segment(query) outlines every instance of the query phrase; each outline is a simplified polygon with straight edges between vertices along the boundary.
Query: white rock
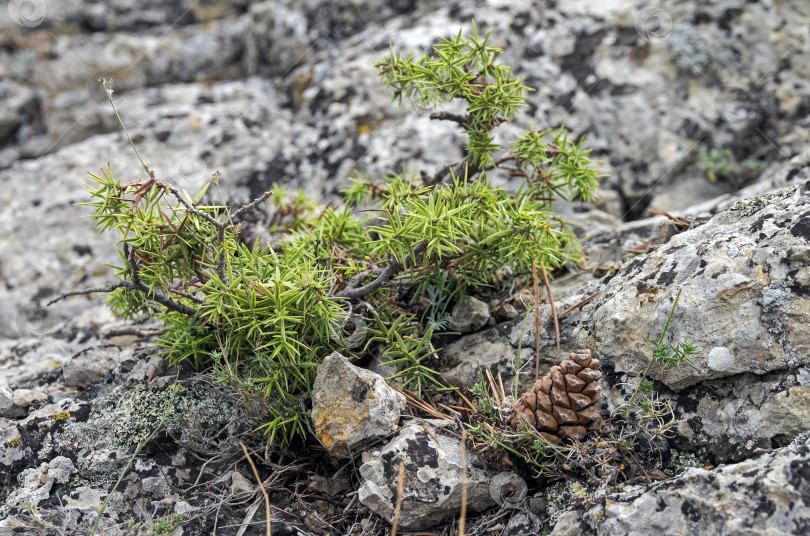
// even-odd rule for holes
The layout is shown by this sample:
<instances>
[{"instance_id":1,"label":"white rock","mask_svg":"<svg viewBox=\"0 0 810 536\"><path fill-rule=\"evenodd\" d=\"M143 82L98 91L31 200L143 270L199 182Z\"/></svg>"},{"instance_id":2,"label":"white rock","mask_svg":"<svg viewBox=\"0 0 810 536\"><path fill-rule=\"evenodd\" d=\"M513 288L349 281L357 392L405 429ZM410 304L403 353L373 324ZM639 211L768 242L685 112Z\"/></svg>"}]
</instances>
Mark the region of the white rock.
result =
<instances>
[{"instance_id":1,"label":"white rock","mask_svg":"<svg viewBox=\"0 0 810 536\"><path fill-rule=\"evenodd\" d=\"M444 435L440 428L447 425L447 421L424 421L430 429L430 435L420 423L409 424L375 456L364 456L364 463L359 469L364 481L358 492L359 501L373 511L390 522L393 520L397 481L400 461L404 461L405 473L399 524L403 530L423 530L439 522L449 515L455 515L460 511L462 496L462 480L461 445L458 438ZM490 479L485 467L477 456L467 448L466 455L467 512L480 511L496 503L490 492Z\"/></svg>"},{"instance_id":2,"label":"white rock","mask_svg":"<svg viewBox=\"0 0 810 536\"><path fill-rule=\"evenodd\" d=\"M720 372L727 370L733 365L735 359L732 353L726 347L714 347L709 353L707 359L707 365L713 370Z\"/></svg>"},{"instance_id":3,"label":"white rock","mask_svg":"<svg viewBox=\"0 0 810 536\"><path fill-rule=\"evenodd\" d=\"M13 401L16 406L26 408L34 401L48 400L48 395L39 390L25 389L16 389L13 394Z\"/></svg>"}]
</instances>

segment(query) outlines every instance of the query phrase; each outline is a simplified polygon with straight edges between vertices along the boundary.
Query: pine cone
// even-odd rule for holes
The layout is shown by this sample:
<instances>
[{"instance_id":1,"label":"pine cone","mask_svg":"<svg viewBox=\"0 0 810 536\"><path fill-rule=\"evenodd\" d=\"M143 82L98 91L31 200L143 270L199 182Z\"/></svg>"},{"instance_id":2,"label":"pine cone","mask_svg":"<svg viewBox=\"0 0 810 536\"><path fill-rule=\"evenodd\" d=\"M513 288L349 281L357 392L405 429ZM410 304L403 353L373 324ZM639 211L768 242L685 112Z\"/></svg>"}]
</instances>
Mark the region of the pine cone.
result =
<instances>
[{"instance_id":1,"label":"pine cone","mask_svg":"<svg viewBox=\"0 0 810 536\"><path fill-rule=\"evenodd\" d=\"M602 418L594 404L601 398L601 387L597 384L602 375L598 370L599 361L592 358L590 350L584 349L570 354L570 360L563 361L560 365L552 367L549 373L535 383L531 391L524 393L516 405L511 424L513 429L518 430L526 422L535 427L546 440L555 444L566 438L583 439L588 431L598 432L602 424Z\"/></svg>"}]
</instances>

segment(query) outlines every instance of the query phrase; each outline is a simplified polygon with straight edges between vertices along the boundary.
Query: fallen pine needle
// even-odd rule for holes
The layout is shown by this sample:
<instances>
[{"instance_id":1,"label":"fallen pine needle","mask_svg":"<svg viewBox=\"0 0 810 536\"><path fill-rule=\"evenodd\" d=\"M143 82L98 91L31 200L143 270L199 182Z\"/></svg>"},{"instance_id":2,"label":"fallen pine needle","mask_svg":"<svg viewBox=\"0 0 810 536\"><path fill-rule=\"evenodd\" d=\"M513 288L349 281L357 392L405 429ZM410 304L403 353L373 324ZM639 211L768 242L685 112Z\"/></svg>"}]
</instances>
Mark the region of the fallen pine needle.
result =
<instances>
[{"instance_id":1,"label":"fallen pine needle","mask_svg":"<svg viewBox=\"0 0 810 536\"><path fill-rule=\"evenodd\" d=\"M465 536L465 522L466 518L467 496L468 492L467 485L466 462L466 449L467 429L462 430L460 450L461 458L462 484L462 496L461 513L459 521L459 536Z\"/></svg>"},{"instance_id":2,"label":"fallen pine needle","mask_svg":"<svg viewBox=\"0 0 810 536\"><path fill-rule=\"evenodd\" d=\"M399 522L400 512L401 512L402 498L404 491L404 460L400 460L398 477L397 480L397 498L395 508L394 518L392 524L391 536L396 536Z\"/></svg>"},{"instance_id":3,"label":"fallen pine needle","mask_svg":"<svg viewBox=\"0 0 810 536\"><path fill-rule=\"evenodd\" d=\"M583 306L591 301L600 294L599 290L591 295L574 305L561 314L558 318L561 319L563 318L578 308Z\"/></svg>"},{"instance_id":4,"label":"fallen pine needle","mask_svg":"<svg viewBox=\"0 0 810 536\"><path fill-rule=\"evenodd\" d=\"M259 476L257 469L244 444L240 440L239 444L243 450L246 457L253 471L255 477L264 496L266 509L266 536L271 536L271 518L269 497Z\"/></svg>"}]
</instances>

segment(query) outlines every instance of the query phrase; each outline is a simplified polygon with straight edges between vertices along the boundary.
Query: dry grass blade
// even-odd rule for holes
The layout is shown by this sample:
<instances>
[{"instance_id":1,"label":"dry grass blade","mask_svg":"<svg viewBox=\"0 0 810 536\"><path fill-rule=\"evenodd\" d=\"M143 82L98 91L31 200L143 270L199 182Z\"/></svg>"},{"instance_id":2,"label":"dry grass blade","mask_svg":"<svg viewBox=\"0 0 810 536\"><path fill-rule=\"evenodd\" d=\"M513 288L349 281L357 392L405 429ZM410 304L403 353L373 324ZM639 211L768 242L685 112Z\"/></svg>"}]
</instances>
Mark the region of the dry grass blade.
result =
<instances>
[{"instance_id":1,"label":"dry grass blade","mask_svg":"<svg viewBox=\"0 0 810 536\"><path fill-rule=\"evenodd\" d=\"M394 518L392 523L391 536L396 536L402 504L402 498L404 491L404 461L400 460L397 482L397 498L395 508Z\"/></svg>"},{"instance_id":2,"label":"dry grass blade","mask_svg":"<svg viewBox=\"0 0 810 536\"><path fill-rule=\"evenodd\" d=\"M249 507L243 520L235 536L243 536L246 531L249 527L252 520L255 514L259 507L260 503L261 502L257 501ZM213 532L216 533L216 531Z\"/></svg>"},{"instance_id":3,"label":"dry grass blade","mask_svg":"<svg viewBox=\"0 0 810 536\"><path fill-rule=\"evenodd\" d=\"M259 486L264 496L266 509L266 536L271 536L271 518L269 497L259 476L257 469L244 444L240 441L239 443L252 469Z\"/></svg>"},{"instance_id":4,"label":"dry grass blade","mask_svg":"<svg viewBox=\"0 0 810 536\"><path fill-rule=\"evenodd\" d=\"M541 271L543 276L544 284L546 288L549 299L549 302L551 306L555 329L556 343L557 355L561 353L560 333L559 326L559 320L557 312L545 266L541 263ZM538 342L539 340L539 327L538 329Z\"/></svg>"},{"instance_id":5,"label":"dry grass blade","mask_svg":"<svg viewBox=\"0 0 810 536\"><path fill-rule=\"evenodd\" d=\"M460 390L455 391L461 399L470 407L473 412L477 411L475 407L463 393L462 394Z\"/></svg>"},{"instance_id":6,"label":"dry grass blade","mask_svg":"<svg viewBox=\"0 0 810 536\"><path fill-rule=\"evenodd\" d=\"M393 385L389 384L394 390L405 396L407 401L415 408L425 412L436 418L446 420L453 420L453 418L440 412L429 404L417 397L412 393L405 389L400 389Z\"/></svg>"},{"instance_id":7,"label":"dry grass blade","mask_svg":"<svg viewBox=\"0 0 810 536\"><path fill-rule=\"evenodd\" d=\"M500 372L498 372L498 382L500 390L500 400L506 399L506 395L503 382L502 377Z\"/></svg>"},{"instance_id":8,"label":"dry grass blade","mask_svg":"<svg viewBox=\"0 0 810 536\"><path fill-rule=\"evenodd\" d=\"M533 286L535 313L535 333L536 331L535 344L536 355L535 364L535 381L539 380L540 348L540 323L539 318L540 314L539 309L539 292L538 279L536 267L536 263L533 259L532 264Z\"/></svg>"},{"instance_id":9,"label":"dry grass blade","mask_svg":"<svg viewBox=\"0 0 810 536\"><path fill-rule=\"evenodd\" d=\"M489 368L486 368L485 370L489 383L490 388L494 399L499 407L501 399L499 396L497 385L491 372Z\"/></svg>"},{"instance_id":10,"label":"dry grass blade","mask_svg":"<svg viewBox=\"0 0 810 536\"><path fill-rule=\"evenodd\" d=\"M643 466L640 462L632 452L628 450L627 454L631 457L638 467L644 476L648 484L652 484L652 480L647 472Z\"/></svg>"},{"instance_id":11,"label":"dry grass blade","mask_svg":"<svg viewBox=\"0 0 810 536\"><path fill-rule=\"evenodd\" d=\"M462 430L460 449L461 459L462 485L462 497L461 512L459 522L459 536L465 536L465 524L466 518L467 496L468 492L467 485L466 458L466 449L467 429Z\"/></svg>"},{"instance_id":12,"label":"dry grass blade","mask_svg":"<svg viewBox=\"0 0 810 536\"><path fill-rule=\"evenodd\" d=\"M663 216L674 222L675 224L685 228L681 231L688 229L691 225L691 223L681 218L677 217L665 212L659 211L652 209L647 209L647 211L657 215Z\"/></svg>"}]
</instances>

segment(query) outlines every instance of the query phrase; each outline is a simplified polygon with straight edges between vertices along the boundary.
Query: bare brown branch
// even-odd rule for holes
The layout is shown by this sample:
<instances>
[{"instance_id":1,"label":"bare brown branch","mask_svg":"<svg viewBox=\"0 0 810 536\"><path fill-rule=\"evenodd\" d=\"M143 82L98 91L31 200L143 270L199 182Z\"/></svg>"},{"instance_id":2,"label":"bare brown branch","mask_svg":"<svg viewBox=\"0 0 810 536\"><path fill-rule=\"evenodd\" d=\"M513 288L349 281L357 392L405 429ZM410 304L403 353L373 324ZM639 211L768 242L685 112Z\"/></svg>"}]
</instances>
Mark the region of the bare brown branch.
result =
<instances>
[{"instance_id":1,"label":"bare brown branch","mask_svg":"<svg viewBox=\"0 0 810 536\"><path fill-rule=\"evenodd\" d=\"M335 295L335 297L342 298L357 299L362 297L375 291L381 287L388 281L405 268L413 265L415 261L410 254L405 258L404 262L392 259L387 266L383 269L375 280L359 288L347 288ZM413 248L413 254L418 255L425 251L427 247L427 242L421 242Z\"/></svg>"},{"instance_id":2,"label":"bare brown branch","mask_svg":"<svg viewBox=\"0 0 810 536\"><path fill-rule=\"evenodd\" d=\"M468 127L469 116L442 111L430 113L430 119L435 120L446 120L455 122L464 127Z\"/></svg>"}]
</instances>

